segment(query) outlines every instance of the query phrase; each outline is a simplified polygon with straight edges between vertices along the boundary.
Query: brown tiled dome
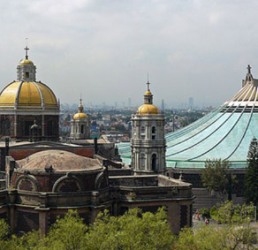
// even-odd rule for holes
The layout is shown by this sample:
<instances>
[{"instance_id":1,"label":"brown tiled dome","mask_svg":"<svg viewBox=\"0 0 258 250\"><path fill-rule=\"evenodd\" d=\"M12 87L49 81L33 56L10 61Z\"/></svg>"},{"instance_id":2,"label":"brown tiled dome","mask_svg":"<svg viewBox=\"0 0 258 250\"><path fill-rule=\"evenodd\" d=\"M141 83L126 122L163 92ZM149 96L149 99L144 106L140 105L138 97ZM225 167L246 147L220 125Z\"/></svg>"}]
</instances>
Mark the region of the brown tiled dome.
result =
<instances>
[{"instance_id":1,"label":"brown tiled dome","mask_svg":"<svg viewBox=\"0 0 258 250\"><path fill-rule=\"evenodd\" d=\"M34 154L24 159L17 161L16 165L18 172L30 171L37 171L41 172L42 171L47 172L49 169L52 172L65 172L70 171L68 172L79 171L91 171L102 170L103 168L99 161L100 160L83 157L67 151L59 150L46 150Z\"/></svg>"}]
</instances>

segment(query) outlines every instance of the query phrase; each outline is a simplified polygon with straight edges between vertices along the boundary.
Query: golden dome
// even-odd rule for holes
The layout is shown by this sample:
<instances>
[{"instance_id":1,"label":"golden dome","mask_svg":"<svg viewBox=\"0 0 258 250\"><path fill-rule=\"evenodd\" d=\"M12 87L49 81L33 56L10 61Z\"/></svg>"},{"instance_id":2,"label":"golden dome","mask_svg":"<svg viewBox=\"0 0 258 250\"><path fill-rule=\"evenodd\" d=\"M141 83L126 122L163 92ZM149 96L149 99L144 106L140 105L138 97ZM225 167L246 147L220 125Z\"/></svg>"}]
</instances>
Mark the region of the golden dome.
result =
<instances>
[{"instance_id":1,"label":"golden dome","mask_svg":"<svg viewBox=\"0 0 258 250\"><path fill-rule=\"evenodd\" d=\"M88 117L87 114L83 113L79 113L81 112L77 113L73 116L74 121L75 120L79 120L84 119Z\"/></svg>"},{"instance_id":2,"label":"golden dome","mask_svg":"<svg viewBox=\"0 0 258 250\"><path fill-rule=\"evenodd\" d=\"M144 95L148 95L148 96L152 95L151 91L149 90L147 90Z\"/></svg>"},{"instance_id":3,"label":"golden dome","mask_svg":"<svg viewBox=\"0 0 258 250\"><path fill-rule=\"evenodd\" d=\"M28 65L26 64L34 65L32 61L28 59L24 59L20 61L19 65Z\"/></svg>"},{"instance_id":4,"label":"golden dome","mask_svg":"<svg viewBox=\"0 0 258 250\"><path fill-rule=\"evenodd\" d=\"M17 108L25 106L38 107L47 107L51 108L51 107L55 108L59 106L56 98L53 92L48 86L43 83L39 82L32 82L14 81L5 87L0 94L0 106L9 107L17 107Z\"/></svg>"},{"instance_id":5,"label":"golden dome","mask_svg":"<svg viewBox=\"0 0 258 250\"><path fill-rule=\"evenodd\" d=\"M144 104L140 106L137 111L137 114L143 115L150 114L158 114L159 112L159 110L155 105L151 104Z\"/></svg>"}]
</instances>

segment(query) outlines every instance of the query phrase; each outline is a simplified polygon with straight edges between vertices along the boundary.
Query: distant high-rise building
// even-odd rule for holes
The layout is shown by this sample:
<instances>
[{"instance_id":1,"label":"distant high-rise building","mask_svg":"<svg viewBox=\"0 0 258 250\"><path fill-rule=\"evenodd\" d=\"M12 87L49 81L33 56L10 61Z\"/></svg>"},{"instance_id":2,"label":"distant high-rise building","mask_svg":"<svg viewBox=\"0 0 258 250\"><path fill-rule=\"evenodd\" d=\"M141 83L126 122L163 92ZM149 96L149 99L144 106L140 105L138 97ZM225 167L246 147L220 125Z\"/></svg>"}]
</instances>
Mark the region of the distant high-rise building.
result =
<instances>
[{"instance_id":1,"label":"distant high-rise building","mask_svg":"<svg viewBox=\"0 0 258 250\"><path fill-rule=\"evenodd\" d=\"M161 106L161 110L164 114L165 108L165 104L164 99L162 99Z\"/></svg>"},{"instance_id":2,"label":"distant high-rise building","mask_svg":"<svg viewBox=\"0 0 258 250\"><path fill-rule=\"evenodd\" d=\"M188 108L192 110L194 107L194 98L193 97L189 97L188 102Z\"/></svg>"}]
</instances>

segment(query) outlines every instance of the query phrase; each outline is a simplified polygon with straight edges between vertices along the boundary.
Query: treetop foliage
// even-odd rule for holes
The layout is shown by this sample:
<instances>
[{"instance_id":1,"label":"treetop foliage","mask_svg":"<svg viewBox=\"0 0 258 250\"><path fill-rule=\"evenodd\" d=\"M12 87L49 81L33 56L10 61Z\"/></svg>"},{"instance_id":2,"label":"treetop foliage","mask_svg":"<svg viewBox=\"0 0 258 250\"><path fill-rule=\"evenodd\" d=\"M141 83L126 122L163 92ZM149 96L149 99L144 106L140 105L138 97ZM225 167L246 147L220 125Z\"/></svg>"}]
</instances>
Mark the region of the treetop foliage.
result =
<instances>
[{"instance_id":1,"label":"treetop foliage","mask_svg":"<svg viewBox=\"0 0 258 250\"><path fill-rule=\"evenodd\" d=\"M223 193L226 189L228 182L227 173L228 175L229 162L225 160L217 159L213 159L215 160L207 160L205 163L205 168L202 170L201 175L202 182L205 187L210 191L217 191L221 193Z\"/></svg>"},{"instance_id":2,"label":"treetop foliage","mask_svg":"<svg viewBox=\"0 0 258 250\"><path fill-rule=\"evenodd\" d=\"M77 212L71 210L66 214L64 218L59 218L45 237L43 237L37 232L30 232L20 237L16 236L6 237L8 234L8 225L2 220L0 220L0 249L11 250L61 250L99 250L103 249L108 250L167 250L171 249L184 250L210 250L233 249L251 249L256 239L253 229L244 223L237 226L230 224L219 226L209 225L198 228L186 228L182 230L178 236L173 235L170 230L167 220L167 216L164 209L160 209L157 213L143 212L139 209L132 209L122 216L116 217L112 216L106 211L99 214L94 224L88 226L84 224Z\"/></svg>"}]
</instances>

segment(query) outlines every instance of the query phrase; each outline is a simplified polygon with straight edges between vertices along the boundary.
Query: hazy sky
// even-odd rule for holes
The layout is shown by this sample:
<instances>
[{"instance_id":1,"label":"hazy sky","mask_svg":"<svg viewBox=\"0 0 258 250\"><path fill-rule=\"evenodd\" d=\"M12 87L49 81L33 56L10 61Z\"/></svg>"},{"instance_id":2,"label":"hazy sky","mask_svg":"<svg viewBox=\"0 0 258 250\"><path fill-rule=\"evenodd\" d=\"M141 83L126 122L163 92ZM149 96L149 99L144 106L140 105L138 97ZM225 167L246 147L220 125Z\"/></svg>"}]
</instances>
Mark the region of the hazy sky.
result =
<instances>
[{"instance_id":1,"label":"hazy sky","mask_svg":"<svg viewBox=\"0 0 258 250\"><path fill-rule=\"evenodd\" d=\"M202 105L211 104L216 105L221 104L235 94L241 87L241 81L245 77L247 64L251 64L253 76L258 79L258 0L240 0L99 0L10 0L0 2L1 53L0 82L1 89L7 84L16 78L16 67L20 59L24 58L25 38L28 38L29 57L37 67L37 78L52 88L61 103L78 103L81 96L85 105L104 103L111 105L127 105L130 97L132 104L142 104L148 73L151 84L151 90L154 96L154 103L160 105L162 98L168 106L180 103L187 103L189 97L193 97L196 104Z\"/></svg>"}]
</instances>

